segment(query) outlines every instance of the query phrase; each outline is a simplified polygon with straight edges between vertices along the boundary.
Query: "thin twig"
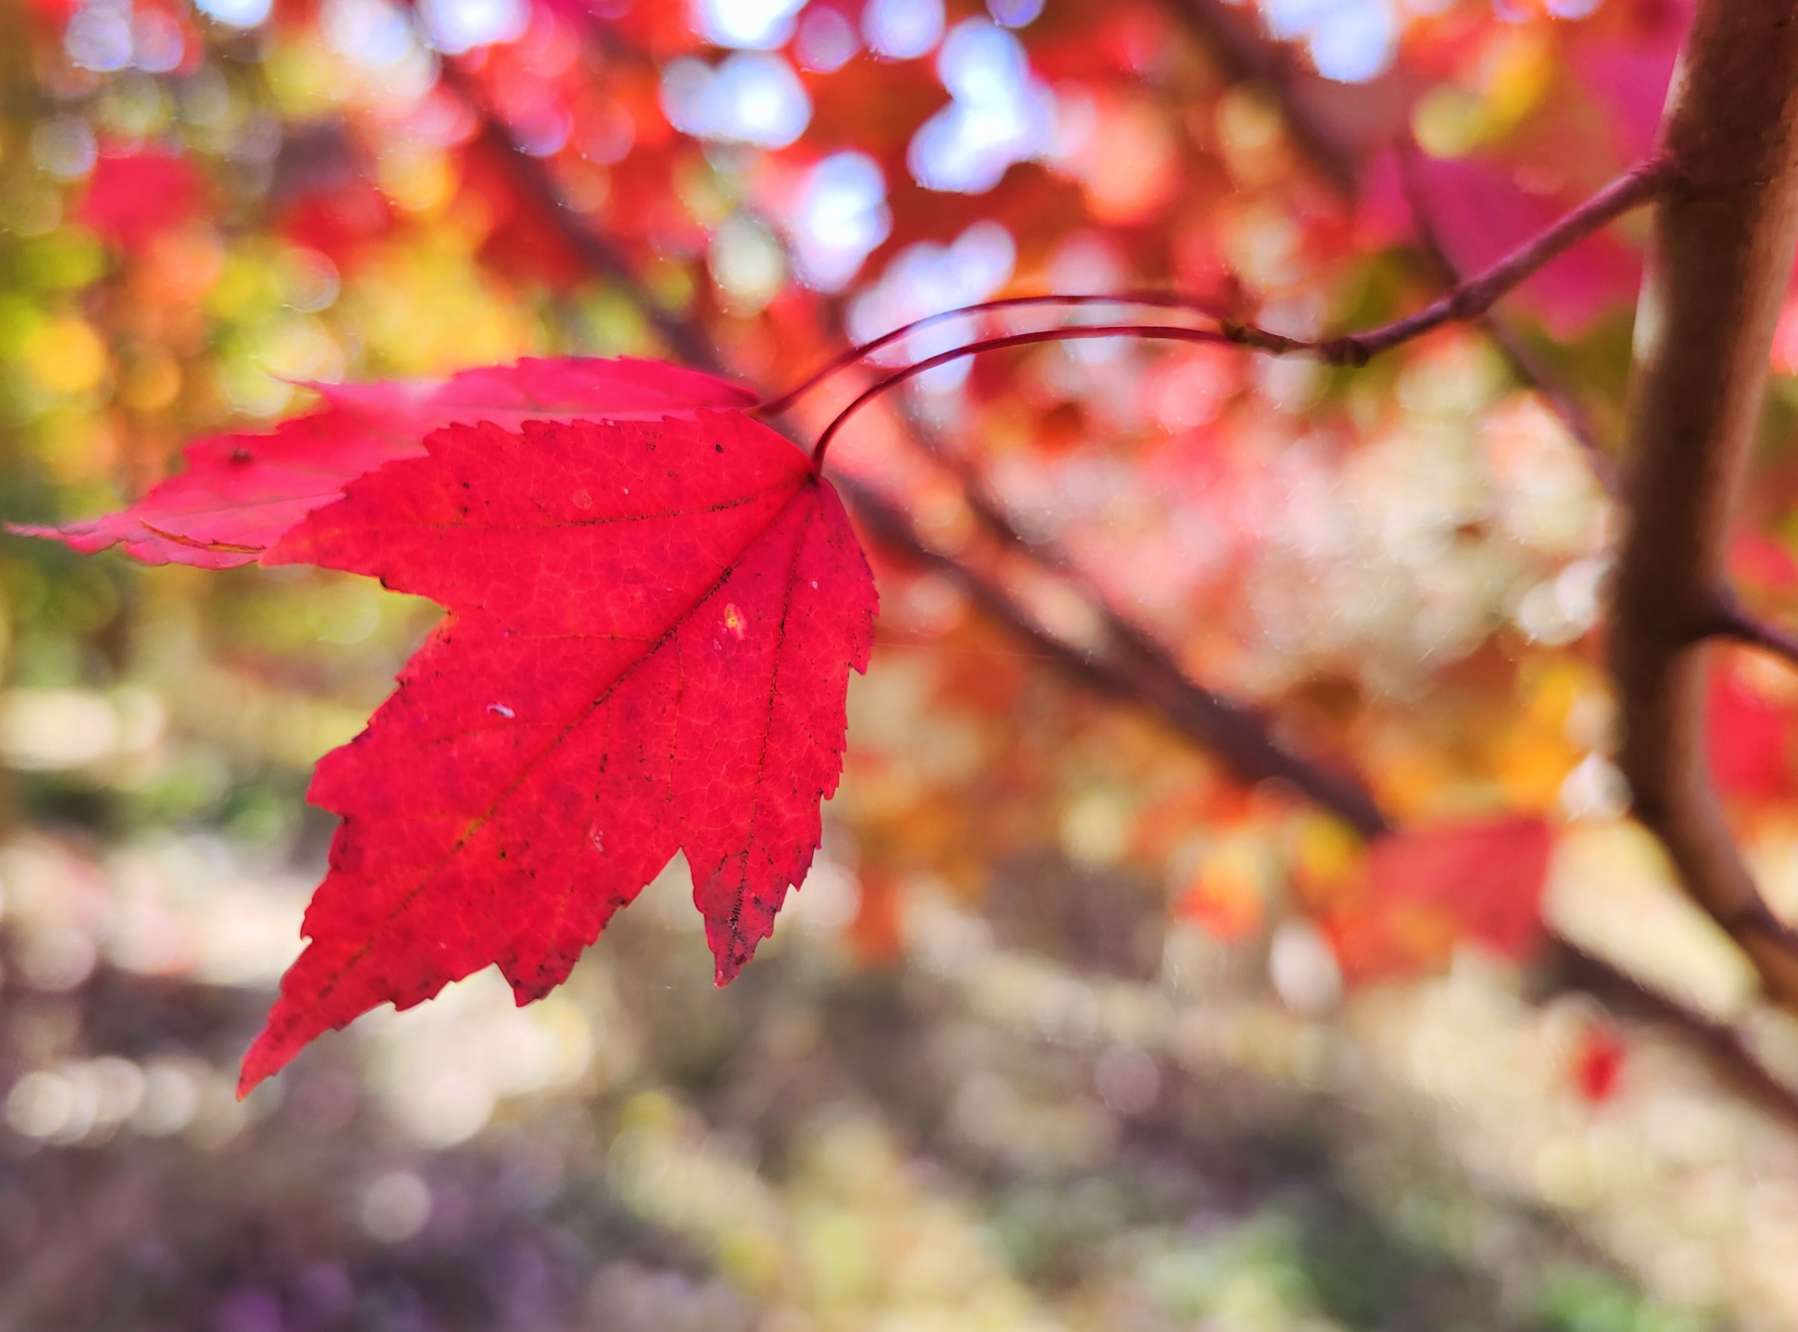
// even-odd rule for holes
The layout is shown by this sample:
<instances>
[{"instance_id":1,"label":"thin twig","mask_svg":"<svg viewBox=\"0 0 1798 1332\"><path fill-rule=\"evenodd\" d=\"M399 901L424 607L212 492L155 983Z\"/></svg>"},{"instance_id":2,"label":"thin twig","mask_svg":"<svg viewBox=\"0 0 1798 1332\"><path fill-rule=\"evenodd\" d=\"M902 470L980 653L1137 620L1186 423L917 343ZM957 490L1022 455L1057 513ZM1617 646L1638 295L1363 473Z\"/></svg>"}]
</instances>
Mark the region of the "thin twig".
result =
<instances>
[{"instance_id":1,"label":"thin twig","mask_svg":"<svg viewBox=\"0 0 1798 1332\"><path fill-rule=\"evenodd\" d=\"M1474 320L1498 350L1517 380L1532 387L1549 405L1585 453L1597 479L1608 493L1616 489L1615 467L1602 446L1598 431L1585 407L1511 327L1489 310ZM1450 257L1436 228L1418 171L1419 158L1414 144L1406 137L1397 146L1398 170L1418 249L1446 286L1459 289L1464 279L1458 267Z\"/></svg>"},{"instance_id":2,"label":"thin twig","mask_svg":"<svg viewBox=\"0 0 1798 1332\"><path fill-rule=\"evenodd\" d=\"M1449 322L1478 320L1499 298L1562 253L1624 213L1662 193L1673 177L1668 162L1656 156L1633 166L1568 213L1473 278L1462 283L1420 311L1372 331L1335 340L1344 347L1336 356L1342 363L1357 364L1382 351Z\"/></svg>"},{"instance_id":3,"label":"thin twig","mask_svg":"<svg viewBox=\"0 0 1798 1332\"><path fill-rule=\"evenodd\" d=\"M1714 616L1704 629L1705 635L1729 639L1769 652L1794 664L1798 664L1798 635L1753 616L1731 598L1717 608Z\"/></svg>"},{"instance_id":4,"label":"thin twig","mask_svg":"<svg viewBox=\"0 0 1798 1332\"><path fill-rule=\"evenodd\" d=\"M820 465L829 445L846 420L873 398L929 369L982 352L1036 344L1111 337L1235 344L1274 355L1309 355L1331 365L1355 366L1452 321L1484 321L1494 302L1547 263L1618 216L1657 195L1671 178L1665 163L1655 157L1633 167L1502 259L1412 314L1363 331L1319 339L1293 338L1244 322L1221 319L1207 306L1180 295L1151 293L1009 297L941 312L889 331L870 342L848 349L791 389L763 403L763 410L777 411L834 372L918 329L951 318L1022 306L1110 304L1135 304L1180 309L1218 320L1213 329L1147 324L1077 325L977 339L890 372L860 393L824 428L813 454Z\"/></svg>"},{"instance_id":5,"label":"thin twig","mask_svg":"<svg viewBox=\"0 0 1798 1332\"><path fill-rule=\"evenodd\" d=\"M1228 314L1221 306L1197 298L1176 293L1150 291L1127 291L1115 293L1023 295L999 298L936 312L899 326L861 344L849 346L786 391L759 404L758 410L775 415L786 410L799 398L835 374L910 335L951 321L1011 310L1048 307L1134 306L1185 311L1222 322Z\"/></svg>"},{"instance_id":6,"label":"thin twig","mask_svg":"<svg viewBox=\"0 0 1798 1332\"><path fill-rule=\"evenodd\" d=\"M1240 343L1241 337L1230 329L1199 329L1175 325L1111 324L1061 327L979 339L923 359L886 374L860 392L843 407L818 436L812 452L814 466L821 466L830 444L852 416L863 406L895 387L936 367L988 352L1039 344L1119 338L1213 344Z\"/></svg>"}]
</instances>

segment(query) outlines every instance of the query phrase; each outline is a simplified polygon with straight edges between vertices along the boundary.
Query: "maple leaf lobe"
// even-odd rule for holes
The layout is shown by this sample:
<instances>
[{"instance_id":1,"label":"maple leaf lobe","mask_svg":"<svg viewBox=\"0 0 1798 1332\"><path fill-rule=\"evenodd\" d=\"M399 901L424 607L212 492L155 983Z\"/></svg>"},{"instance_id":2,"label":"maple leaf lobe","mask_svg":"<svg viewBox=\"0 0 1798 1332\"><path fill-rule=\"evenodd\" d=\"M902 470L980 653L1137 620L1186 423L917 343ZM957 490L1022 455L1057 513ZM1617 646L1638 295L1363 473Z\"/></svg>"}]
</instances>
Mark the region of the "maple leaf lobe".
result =
<instances>
[{"instance_id":1,"label":"maple leaf lobe","mask_svg":"<svg viewBox=\"0 0 1798 1332\"><path fill-rule=\"evenodd\" d=\"M339 498L348 482L393 460L421 455L424 434L452 423L486 421L515 426L529 419L650 419L702 408L748 407L755 396L738 384L677 366L637 359L523 359L516 364L467 370L442 380L311 386L325 399L319 410L286 420L267 433L232 432L202 439L184 450L185 467L121 511L60 526L7 524L16 533L58 540L85 554L117 545L139 562L225 568L250 563L312 511Z\"/></svg>"},{"instance_id":2,"label":"maple leaf lobe","mask_svg":"<svg viewBox=\"0 0 1798 1332\"><path fill-rule=\"evenodd\" d=\"M385 1001L406 1008L472 971L498 963L522 1004L559 985L580 953L678 850L686 854L721 984L731 979L770 932L787 890L803 878L821 836L819 802L834 792L841 771L848 671L866 669L876 605L872 577L835 492L789 442L737 412L698 412L658 421L455 426L428 436L424 456L397 461L349 485L342 499L312 513L263 556L265 563L304 562L376 576L392 588L433 597L450 611L361 735L320 762L308 799L343 816L326 876L305 916L307 944L243 1067L243 1091L279 1068L311 1038Z\"/></svg>"}]
</instances>

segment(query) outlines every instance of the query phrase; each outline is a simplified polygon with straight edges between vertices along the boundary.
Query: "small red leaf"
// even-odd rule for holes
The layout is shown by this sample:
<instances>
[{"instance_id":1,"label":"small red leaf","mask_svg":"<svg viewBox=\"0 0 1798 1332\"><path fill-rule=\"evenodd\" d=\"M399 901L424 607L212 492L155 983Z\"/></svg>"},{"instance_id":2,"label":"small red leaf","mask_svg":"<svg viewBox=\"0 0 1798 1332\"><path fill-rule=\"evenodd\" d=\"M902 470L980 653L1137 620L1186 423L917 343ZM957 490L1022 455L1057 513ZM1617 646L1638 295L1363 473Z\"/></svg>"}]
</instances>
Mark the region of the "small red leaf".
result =
<instances>
[{"instance_id":1,"label":"small red leaf","mask_svg":"<svg viewBox=\"0 0 1798 1332\"><path fill-rule=\"evenodd\" d=\"M76 219L112 245L130 251L140 250L158 234L188 221L201 209L205 183L188 159L162 148L144 147L135 149L106 148L98 155L85 191L75 212Z\"/></svg>"},{"instance_id":2,"label":"small red leaf","mask_svg":"<svg viewBox=\"0 0 1798 1332\"><path fill-rule=\"evenodd\" d=\"M864 868L859 880L856 911L847 931L849 945L855 957L862 965L874 968L890 966L902 955L904 942L904 906L903 892L896 877L880 870Z\"/></svg>"},{"instance_id":3,"label":"small red leaf","mask_svg":"<svg viewBox=\"0 0 1798 1332\"><path fill-rule=\"evenodd\" d=\"M1707 751L1713 775L1718 786L1727 796L1754 799L1771 799L1790 789L1793 774L1788 756L1789 718L1786 710L1755 688L1739 670L1725 662L1712 672L1708 684L1707 711Z\"/></svg>"},{"instance_id":4,"label":"small red leaf","mask_svg":"<svg viewBox=\"0 0 1798 1332\"><path fill-rule=\"evenodd\" d=\"M1729 568L1733 578L1773 591L1789 593L1798 582L1798 562L1780 542L1758 532L1744 532L1731 540L1728 551Z\"/></svg>"},{"instance_id":5,"label":"small red leaf","mask_svg":"<svg viewBox=\"0 0 1798 1332\"><path fill-rule=\"evenodd\" d=\"M278 226L288 240L328 257L340 271L352 270L377 241L389 234L395 225L395 213L386 196L371 182L358 176L317 187L289 200L283 208Z\"/></svg>"},{"instance_id":6,"label":"small red leaf","mask_svg":"<svg viewBox=\"0 0 1798 1332\"><path fill-rule=\"evenodd\" d=\"M470 370L443 381L317 386L327 400L322 410L284 422L270 434L231 433L200 440L185 451L186 468L122 511L61 527L8 525L13 532L56 539L86 554L120 544L128 555L149 564L179 563L208 568L227 568L250 562L311 511L338 498L347 482L386 463L421 453L424 434L451 423L485 421L512 426L531 420L577 417L613 420L654 418L704 407L745 407L755 400L748 390L718 378L653 361L568 358Z\"/></svg>"},{"instance_id":7,"label":"small red leaf","mask_svg":"<svg viewBox=\"0 0 1798 1332\"><path fill-rule=\"evenodd\" d=\"M1574 1051L1571 1071L1575 1090L1583 1100L1594 1105L1602 1104L1612 1099L1618 1091L1628 1050L1620 1034L1608 1024L1595 1023L1582 1033Z\"/></svg>"},{"instance_id":8,"label":"small red leaf","mask_svg":"<svg viewBox=\"0 0 1798 1332\"><path fill-rule=\"evenodd\" d=\"M1507 958L1525 959L1541 939L1540 909L1552 845L1552 829L1543 819L1527 816L1440 826L1386 836L1369 847L1359 891L1345 892L1324 924L1336 945L1345 976L1355 982L1431 969L1444 963L1458 942L1474 941Z\"/></svg>"},{"instance_id":9,"label":"small red leaf","mask_svg":"<svg viewBox=\"0 0 1798 1332\"><path fill-rule=\"evenodd\" d=\"M847 672L866 669L876 606L872 576L834 490L789 442L738 412L705 412L662 421L456 426L428 437L424 456L400 460L349 486L341 500L311 514L263 558L265 563L305 562L377 576L394 589L430 596L451 610L364 732L320 762L309 799L344 816L303 930L311 942L286 976L266 1027L244 1059L242 1092L278 1070L310 1039L385 1001L407 1008L484 965L499 964L522 1004L551 990L607 922L678 851L685 851L721 985L747 963L820 841L820 800L835 791L843 754Z\"/></svg>"}]
</instances>

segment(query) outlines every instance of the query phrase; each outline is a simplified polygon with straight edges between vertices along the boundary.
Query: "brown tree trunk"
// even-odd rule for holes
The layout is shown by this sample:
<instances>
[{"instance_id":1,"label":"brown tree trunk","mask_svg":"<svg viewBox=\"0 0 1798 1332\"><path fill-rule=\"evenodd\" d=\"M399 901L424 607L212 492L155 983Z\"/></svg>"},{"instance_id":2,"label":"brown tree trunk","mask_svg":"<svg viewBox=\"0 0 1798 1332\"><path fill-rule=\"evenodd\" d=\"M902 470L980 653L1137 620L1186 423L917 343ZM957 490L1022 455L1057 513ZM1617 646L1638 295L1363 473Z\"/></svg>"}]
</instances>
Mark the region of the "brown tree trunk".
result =
<instances>
[{"instance_id":1,"label":"brown tree trunk","mask_svg":"<svg viewBox=\"0 0 1798 1332\"><path fill-rule=\"evenodd\" d=\"M1640 819L1661 838L1693 896L1747 947L1772 987L1798 998L1798 961L1761 901L1722 811L1705 754L1705 637L1715 631L1728 600L1725 560L1738 491L1759 432L1770 342L1787 287L1798 226L1798 7L1789 0L1703 0L1674 78L1662 127L1662 146L1674 179L1656 208L1653 248L1636 322L1636 361L1626 419L1628 532L1621 548L1609 649L1623 732L1620 758Z\"/></svg>"}]
</instances>

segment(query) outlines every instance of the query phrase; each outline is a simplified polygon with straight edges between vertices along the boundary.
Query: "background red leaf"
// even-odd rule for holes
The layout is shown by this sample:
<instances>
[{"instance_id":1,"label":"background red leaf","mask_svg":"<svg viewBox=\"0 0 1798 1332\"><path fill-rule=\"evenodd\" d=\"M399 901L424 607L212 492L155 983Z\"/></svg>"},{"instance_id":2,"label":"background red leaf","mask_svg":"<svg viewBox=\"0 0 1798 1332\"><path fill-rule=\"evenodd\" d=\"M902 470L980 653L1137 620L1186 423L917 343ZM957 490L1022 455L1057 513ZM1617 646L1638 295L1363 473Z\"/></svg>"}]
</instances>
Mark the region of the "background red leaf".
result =
<instances>
[{"instance_id":1,"label":"background red leaf","mask_svg":"<svg viewBox=\"0 0 1798 1332\"><path fill-rule=\"evenodd\" d=\"M184 156L155 146L133 148L102 148L96 160L86 189L75 212L76 219L110 243L129 252L140 250L159 234L184 223L197 214L206 202L203 179Z\"/></svg>"},{"instance_id":2,"label":"background red leaf","mask_svg":"<svg viewBox=\"0 0 1798 1332\"><path fill-rule=\"evenodd\" d=\"M1390 835L1372 844L1354 884L1335 894L1324 922L1347 980L1366 981L1439 967L1460 942L1472 941L1513 960L1528 957L1541 938L1540 909L1552 842L1551 825L1536 816L1442 825Z\"/></svg>"}]
</instances>

